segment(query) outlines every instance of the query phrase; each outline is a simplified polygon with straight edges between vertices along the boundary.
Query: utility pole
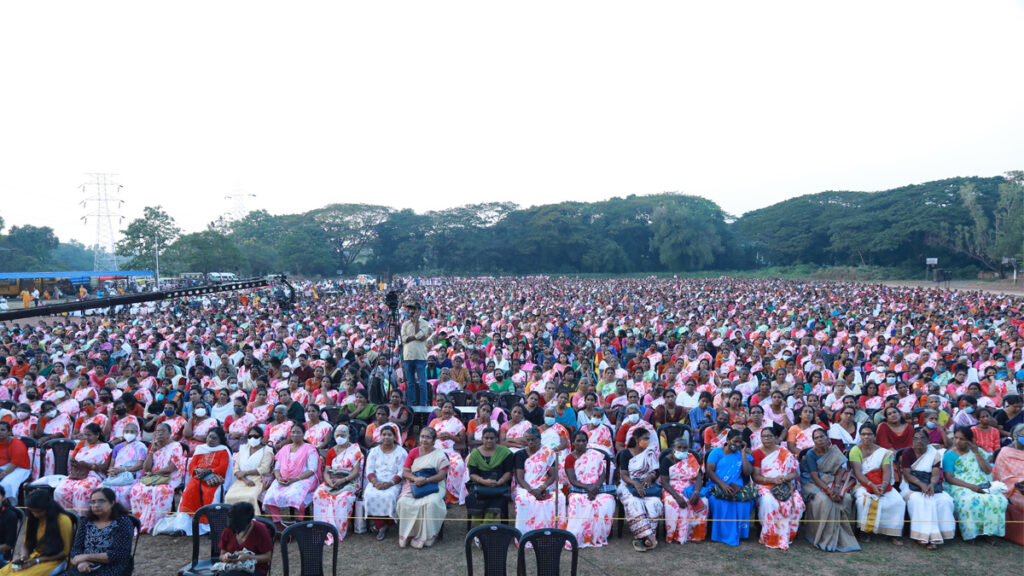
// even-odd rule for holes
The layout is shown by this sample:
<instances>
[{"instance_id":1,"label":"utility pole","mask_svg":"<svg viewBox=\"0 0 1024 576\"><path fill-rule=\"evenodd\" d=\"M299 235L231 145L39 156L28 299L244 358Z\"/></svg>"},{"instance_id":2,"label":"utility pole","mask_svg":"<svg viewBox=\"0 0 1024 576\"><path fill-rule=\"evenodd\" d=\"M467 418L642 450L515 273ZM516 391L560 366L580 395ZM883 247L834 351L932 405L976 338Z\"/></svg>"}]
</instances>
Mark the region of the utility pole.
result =
<instances>
[{"instance_id":1,"label":"utility pole","mask_svg":"<svg viewBox=\"0 0 1024 576\"><path fill-rule=\"evenodd\" d=\"M159 240L159 229L155 233L155 243L154 247L155 257L155 264L156 284L157 290L160 290L160 282L159 259L159 251L160 247Z\"/></svg>"},{"instance_id":2,"label":"utility pole","mask_svg":"<svg viewBox=\"0 0 1024 576\"><path fill-rule=\"evenodd\" d=\"M123 218L118 211L124 202L118 198L117 193L124 187L114 181L116 174L102 173L90 173L85 175L91 180L81 186L83 192L88 193L94 189L95 194L84 199L81 204L86 210L86 214L81 218L84 224L88 224L88 219L92 217L96 224L95 242L93 246L94 254L94 271L105 270L118 270L117 259L115 252L115 225L118 229ZM115 186L114 192L109 191Z\"/></svg>"}]
</instances>

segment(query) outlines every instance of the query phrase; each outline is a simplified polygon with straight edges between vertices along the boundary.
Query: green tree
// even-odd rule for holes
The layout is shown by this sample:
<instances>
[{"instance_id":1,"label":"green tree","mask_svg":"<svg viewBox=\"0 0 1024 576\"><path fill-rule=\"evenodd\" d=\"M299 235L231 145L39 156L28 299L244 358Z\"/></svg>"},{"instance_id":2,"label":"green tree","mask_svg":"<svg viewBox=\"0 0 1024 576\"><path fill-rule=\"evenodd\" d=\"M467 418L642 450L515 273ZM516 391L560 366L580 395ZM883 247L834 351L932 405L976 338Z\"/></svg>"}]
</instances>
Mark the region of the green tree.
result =
<instances>
[{"instance_id":1,"label":"green tree","mask_svg":"<svg viewBox=\"0 0 1024 576\"><path fill-rule=\"evenodd\" d=\"M60 243L50 227L39 227L28 225L11 227L7 235L0 238L0 271L45 271L53 267L51 259L51 253Z\"/></svg>"},{"instance_id":2,"label":"green tree","mask_svg":"<svg viewBox=\"0 0 1024 576\"><path fill-rule=\"evenodd\" d=\"M162 256L168 247L179 238L181 231L174 219L170 216L159 206L152 207L146 206L142 217L131 221L123 233L123 238L116 243L115 252L118 256L130 258L123 265L126 269L145 270L155 270L157 252Z\"/></svg>"},{"instance_id":3,"label":"green tree","mask_svg":"<svg viewBox=\"0 0 1024 576\"><path fill-rule=\"evenodd\" d=\"M169 270L174 273L189 272L236 272L245 267L241 254L229 237L213 229L180 236L175 242L168 246L161 262Z\"/></svg>"},{"instance_id":4,"label":"green tree","mask_svg":"<svg viewBox=\"0 0 1024 576\"><path fill-rule=\"evenodd\" d=\"M241 253L247 265L246 273L250 276L260 276L283 271L280 255L285 233L285 222L291 220L302 220L293 216L273 216L263 209L251 212L242 218L231 223L230 237Z\"/></svg>"},{"instance_id":5,"label":"green tree","mask_svg":"<svg viewBox=\"0 0 1024 576\"><path fill-rule=\"evenodd\" d=\"M50 256L59 269L66 270L91 270L94 262L94 256L93 251L75 240L68 243L60 243Z\"/></svg>"},{"instance_id":6,"label":"green tree","mask_svg":"<svg viewBox=\"0 0 1024 576\"><path fill-rule=\"evenodd\" d=\"M354 262L370 253L377 238L377 226L387 220L392 211L389 207L365 204L333 204L305 214L323 230L336 258L340 268L348 270Z\"/></svg>"},{"instance_id":7,"label":"green tree","mask_svg":"<svg viewBox=\"0 0 1024 576\"><path fill-rule=\"evenodd\" d=\"M724 240L719 223L724 222L724 214L713 202L693 197L687 204L665 202L654 210L652 217L652 228L651 249L657 253L659 261L668 268L674 270L695 270L710 267L724 250Z\"/></svg>"}]
</instances>

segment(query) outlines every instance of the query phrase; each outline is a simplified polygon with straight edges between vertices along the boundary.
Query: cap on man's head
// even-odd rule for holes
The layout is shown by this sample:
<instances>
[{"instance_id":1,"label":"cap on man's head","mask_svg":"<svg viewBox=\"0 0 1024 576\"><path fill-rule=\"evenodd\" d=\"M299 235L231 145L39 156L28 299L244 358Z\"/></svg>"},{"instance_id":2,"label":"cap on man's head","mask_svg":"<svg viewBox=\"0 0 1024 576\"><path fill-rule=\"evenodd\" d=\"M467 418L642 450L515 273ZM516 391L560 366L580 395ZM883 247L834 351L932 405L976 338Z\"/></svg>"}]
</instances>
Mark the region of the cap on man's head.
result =
<instances>
[{"instance_id":1,"label":"cap on man's head","mask_svg":"<svg viewBox=\"0 0 1024 576\"><path fill-rule=\"evenodd\" d=\"M404 305L405 308L408 308L419 309L419 304L414 300L407 300Z\"/></svg>"}]
</instances>

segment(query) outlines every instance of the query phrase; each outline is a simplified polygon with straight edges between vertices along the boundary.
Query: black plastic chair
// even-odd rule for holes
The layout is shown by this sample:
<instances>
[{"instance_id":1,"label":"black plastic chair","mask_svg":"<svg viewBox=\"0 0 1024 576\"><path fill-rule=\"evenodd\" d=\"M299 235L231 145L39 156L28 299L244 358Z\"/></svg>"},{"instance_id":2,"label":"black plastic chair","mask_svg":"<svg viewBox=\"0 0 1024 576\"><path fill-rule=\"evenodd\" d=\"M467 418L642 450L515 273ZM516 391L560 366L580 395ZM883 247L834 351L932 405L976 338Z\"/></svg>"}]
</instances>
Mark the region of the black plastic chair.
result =
<instances>
[{"instance_id":1,"label":"black plastic chair","mask_svg":"<svg viewBox=\"0 0 1024 576\"><path fill-rule=\"evenodd\" d=\"M675 439L681 436L685 436L689 445L693 448L693 437L691 428L687 425L680 423L666 423L657 428L658 436L664 438L666 448L671 448Z\"/></svg>"},{"instance_id":2,"label":"black plastic chair","mask_svg":"<svg viewBox=\"0 0 1024 576\"><path fill-rule=\"evenodd\" d=\"M281 550L284 576L290 575L287 544L294 539L299 548L300 568L300 576L325 576L323 565L325 542L328 535L333 536L334 545L331 547L333 552L332 575L337 576L338 545L339 533L333 525L318 521L308 521L292 525L284 530L281 535Z\"/></svg>"},{"instance_id":3,"label":"black plastic chair","mask_svg":"<svg viewBox=\"0 0 1024 576\"><path fill-rule=\"evenodd\" d=\"M471 405L469 393L461 390L456 390L448 393L448 399L453 402L455 406L469 406Z\"/></svg>"},{"instance_id":4,"label":"black plastic chair","mask_svg":"<svg viewBox=\"0 0 1024 576\"><path fill-rule=\"evenodd\" d=\"M135 557L140 538L142 531L142 524L139 518L128 513L127 517L131 522L133 526L133 534L132 553L128 565L122 573L122 576L130 576L134 573Z\"/></svg>"},{"instance_id":5,"label":"black plastic chair","mask_svg":"<svg viewBox=\"0 0 1024 576\"><path fill-rule=\"evenodd\" d=\"M354 443L362 445L366 429L368 425L367 423L361 420L349 420L349 426L351 434L350 441Z\"/></svg>"},{"instance_id":6,"label":"black plastic chair","mask_svg":"<svg viewBox=\"0 0 1024 576\"><path fill-rule=\"evenodd\" d=\"M537 563L537 576L558 576L560 572L560 562L561 554L567 543L571 546L571 568L570 575L575 576L577 572L579 549L576 537L570 532L558 529L542 529L528 532L521 538L518 551L517 576L526 576L526 551L528 545L532 545Z\"/></svg>"},{"instance_id":7,"label":"black plastic chair","mask_svg":"<svg viewBox=\"0 0 1024 576\"><path fill-rule=\"evenodd\" d=\"M473 404L479 405L483 401L485 401L493 406L496 402L497 394L489 390L480 390L472 394L472 398Z\"/></svg>"},{"instance_id":8,"label":"black plastic chair","mask_svg":"<svg viewBox=\"0 0 1024 576\"><path fill-rule=\"evenodd\" d=\"M484 576L507 576L506 566L509 546L522 537L521 533L515 528L499 524L489 524L474 528L468 532L465 541L465 547L467 566L467 576L473 576L472 545L478 538L484 559Z\"/></svg>"},{"instance_id":9,"label":"black plastic chair","mask_svg":"<svg viewBox=\"0 0 1024 576\"><path fill-rule=\"evenodd\" d=\"M520 404L525 404L525 398L522 394L516 393L503 393L498 396L497 402L505 411L510 413L514 406Z\"/></svg>"},{"instance_id":10,"label":"black plastic chair","mask_svg":"<svg viewBox=\"0 0 1024 576\"><path fill-rule=\"evenodd\" d=\"M24 505L25 498L30 483L33 481L32 478L35 473L35 464L40 455L38 451L30 458L30 474L27 480L21 484L16 495L18 504ZM38 448L38 441L34 438L23 436L19 437L31 454L31 449ZM41 465L41 471L45 471Z\"/></svg>"},{"instance_id":11,"label":"black plastic chair","mask_svg":"<svg viewBox=\"0 0 1024 576\"><path fill-rule=\"evenodd\" d=\"M327 420L333 425L331 426L336 426L339 420L339 416L341 412L341 407L336 405L321 408L321 412L326 415Z\"/></svg>"},{"instance_id":12,"label":"black plastic chair","mask_svg":"<svg viewBox=\"0 0 1024 576\"><path fill-rule=\"evenodd\" d=\"M54 474L68 475L69 459L70 455L78 443L73 440L62 438L56 438L48 441L42 445L40 453L40 476L46 475L45 469L46 455L49 451L53 454L54 470Z\"/></svg>"},{"instance_id":13,"label":"black plastic chair","mask_svg":"<svg viewBox=\"0 0 1024 576\"><path fill-rule=\"evenodd\" d=\"M220 554L219 544L220 536L227 526L228 517L231 506L224 504L212 504L199 508L192 517L192 559L190 565L179 571L179 576L202 576L209 575L212 564L218 562ZM200 559L201 536L199 532L200 520L205 517L210 527L208 535L210 539L210 553L208 558Z\"/></svg>"},{"instance_id":14,"label":"black plastic chair","mask_svg":"<svg viewBox=\"0 0 1024 576\"><path fill-rule=\"evenodd\" d=\"M73 543L79 524L79 516L73 512L62 508L58 506L59 510L59 513L66 515L70 518L72 526L71 536ZM52 575L57 574L57 575L64 574L68 567L68 560L63 560L50 574Z\"/></svg>"}]
</instances>

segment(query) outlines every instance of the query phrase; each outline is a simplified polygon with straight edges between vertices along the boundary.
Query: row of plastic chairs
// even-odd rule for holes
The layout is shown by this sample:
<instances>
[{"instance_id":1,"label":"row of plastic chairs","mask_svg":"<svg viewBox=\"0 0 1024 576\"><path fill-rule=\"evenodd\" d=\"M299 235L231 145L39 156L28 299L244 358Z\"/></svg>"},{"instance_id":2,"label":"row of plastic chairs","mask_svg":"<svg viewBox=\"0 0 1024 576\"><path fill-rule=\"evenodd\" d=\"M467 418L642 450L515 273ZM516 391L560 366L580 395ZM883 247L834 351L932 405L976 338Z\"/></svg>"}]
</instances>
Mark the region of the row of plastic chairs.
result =
<instances>
[{"instance_id":1,"label":"row of plastic chairs","mask_svg":"<svg viewBox=\"0 0 1024 576\"><path fill-rule=\"evenodd\" d=\"M571 576L575 576L577 572L579 549L576 537L570 532L558 529L546 529L534 530L523 534L515 528L498 524L491 524L477 527L469 531L465 540L465 550L468 576L474 576L472 547L477 543L482 551L484 566L484 576L507 576L507 562L509 546L518 543L517 564L517 576L527 575L527 549L532 549L535 555L537 576L556 576L560 574L562 552L567 546L571 554Z\"/></svg>"},{"instance_id":2,"label":"row of plastic chairs","mask_svg":"<svg viewBox=\"0 0 1024 576\"><path fill-rule=\"evenodd\" d=\"M192 558L190 564L178 571L179 576L209 576L211 567L214 563L218 562L221 551L219 547L220 536L227 527L228 515L232 505L225 504L212 504L199 508L192 517ZM324 542L330 535L336 544L339 539L338 530L330 524L318 521L305 521L287 527L280 535L281 566L284 576L289 576L291 569L288 553L288 545L293 542L298 547L300 564L298 573L302 576L323 576ZM209 524L209 557L202 557L200 525L204 518ZM267 528L273 541L277 536L277 531L272 521L261 516L254 519ZM337 576L338 545L331 547L333 555L332 560L332 574Z\"/></svg>"}]
</instances>

